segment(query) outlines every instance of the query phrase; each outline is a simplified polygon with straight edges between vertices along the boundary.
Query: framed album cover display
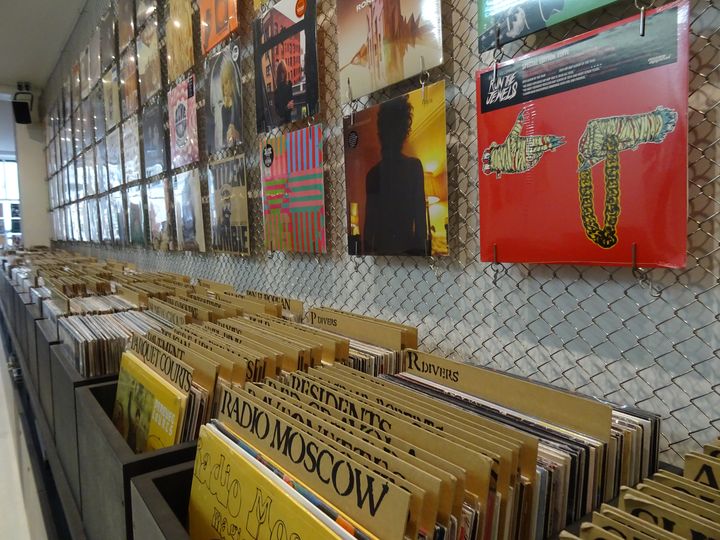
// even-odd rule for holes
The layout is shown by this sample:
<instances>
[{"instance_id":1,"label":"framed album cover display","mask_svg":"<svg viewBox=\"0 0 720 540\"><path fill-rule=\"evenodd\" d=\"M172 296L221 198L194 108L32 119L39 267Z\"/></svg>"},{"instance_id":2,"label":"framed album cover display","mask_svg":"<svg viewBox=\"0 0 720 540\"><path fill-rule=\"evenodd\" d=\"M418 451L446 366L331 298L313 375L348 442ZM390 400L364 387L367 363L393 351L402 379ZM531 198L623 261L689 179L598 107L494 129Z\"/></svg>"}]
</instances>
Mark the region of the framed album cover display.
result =
<instances>
[{"instance_id":1,"label":"framed album cover display","mask_svg":"<svg viewBox=\"0 0 720 540\"><path fill-rule=\"evenodd\" d=\"M207 54L214 47L238 28L238 11L237 0L199 0L199 6L201 26L201 39L203 54Z\"/></svg>"},{"instance_id":2,"label":"framed album cover display","mask_svg":"<svg viewBox=\"0 0 720 540\"><path fill-rule=\"evenodd\" d=\"M142 119L143 144L145 176L149 178L166 171L165 130L164 125L165 119L164 108L159 100L143 109Z\"/></svg>"},{"instance_id":3,"label":"framed album cover display","mask_svg":"<svg viewBox=\"0 0 720 540\"><path fill-rule=\"evenodd\" d=\"M209 155L241 143L243 139L242 134L242 77L240 51L240 42L238 38L206 60L205 82L206 82L205 98L207 150Z\"/></svg>"},{"instance_id":4,"label":"framed album cover display","mask_svg":"<svg viewBox=\"0 0 720 540\"><path fill-rule=\"evenodd\" d=\"M161 68L157 27L154 16L138 35L137 40L137 47L139 80L140 100L143 105L162 88Z\"/></svg>"},{"instance_id":5,"label":"framed album cover display","mask_svg":"<svg viewBox=\"0 0 720 540\"><path fill-rule=\"evenodd\" d=\"M248 203L248 198L244 156L240 155L211 163L208 168L208 193L212 248L215 252L225 252L238 255L249 255L250 245Z\"/></svg>"},{"instance_id":6,"label":"framed album cover display","mask_svg":"<svg viewBox=\"0 0 720 540\"><path fill-rule=\"evenodd\" d=\"M194 63L193 28L193 12L192 3L186 0L168 0L165 9L167 14L165 36L165 41L167 56L168 82L172 83L188 70Z\"/></svg>"},{"instance_id":7,"label":"framed album cover display","mask_svg":"<svg viewBox=\"0 0 720 540\"><path fill-rule=\"evenodd\" d=\"M167 179L163 178L147 185L146 189L147 197L148 217L150 244L153 249L160 251L168 251L174 249L173 234L169 211L170 207L169 196L169 183Z\"/></svg>"},{"instance_id":8,"label":"framed album cover display","mask_svg":"<svg viewBox=\"0 0 720 540\"><path fill-rule=\"evenodd\" d=\"M126 120L122 127L123 149L123 161L125 182L128 183L138 180L142 177L139 135L138 117L135 115Z\"/></svg>"},{"instance_id":9,"label":"framed album cover display","mask_svg":"<svg viewBox=\"0 0 720 540\"><path fill-rule=\"evenodd\" d=\"M199 146L197 126L197 111L195 91L195 76L191 75L168 92L168 116L170 136L170 148L172 167L177 168L199 160Z\"/></svg>"},{"instance_id":10,"label":"framed album cover display","mask_svg":"<svg viewBox=\"0 0 720 540\"><path fill-rule=\"evenodd\" d=\"M177 250L206 252L204 221L201 189L198 169L194 169L173 176L173 191L177 246Z\"/></svg>"}]
</instances>

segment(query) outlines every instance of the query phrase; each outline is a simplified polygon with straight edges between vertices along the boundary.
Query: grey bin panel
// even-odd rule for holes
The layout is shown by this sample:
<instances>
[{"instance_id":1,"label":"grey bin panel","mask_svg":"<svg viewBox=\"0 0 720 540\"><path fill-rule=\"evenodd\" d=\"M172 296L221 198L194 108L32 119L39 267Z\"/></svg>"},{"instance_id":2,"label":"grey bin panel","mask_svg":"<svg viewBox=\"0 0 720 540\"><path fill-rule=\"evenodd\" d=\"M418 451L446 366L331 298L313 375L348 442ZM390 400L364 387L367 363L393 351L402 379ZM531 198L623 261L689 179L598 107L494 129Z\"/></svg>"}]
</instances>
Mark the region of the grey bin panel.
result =
<instances>
[{"instance_id":1,"label":"grey bin panel","mask_svg":"<svg viewBox=\"0 0 720 540\"><path fill-rule=\"evenodd\" d=\"M56 325L47 319L43 319L36 323L38 385L37 386L38 397L50 430L54 440L54 420L52 394L51 351L53 347L57 347L60 342L58 338Z\"/></svg>"}]
</instances>

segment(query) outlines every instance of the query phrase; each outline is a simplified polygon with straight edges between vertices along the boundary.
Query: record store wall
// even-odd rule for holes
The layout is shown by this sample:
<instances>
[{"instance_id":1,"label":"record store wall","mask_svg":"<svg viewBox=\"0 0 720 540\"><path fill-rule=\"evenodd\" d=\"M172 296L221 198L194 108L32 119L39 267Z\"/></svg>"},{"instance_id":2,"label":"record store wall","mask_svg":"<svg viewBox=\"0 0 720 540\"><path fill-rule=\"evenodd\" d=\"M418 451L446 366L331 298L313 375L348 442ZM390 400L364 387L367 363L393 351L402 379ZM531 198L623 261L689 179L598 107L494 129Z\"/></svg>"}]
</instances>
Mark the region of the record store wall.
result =
<instances>
[{"instance_id":1,"label":"record store wall","mask_svg":"<svg viewBox=\"0 0 720 540\"><path fill-rule=\"evenodd\" d=\"M320 257L266 252L263 237L258 143L255 124L250 2L241 0L240 31L243 41L244 123L250 194L252 256L244 258L210 254L164 253L141 249L81 245L65 246L85 254L131 261L143 269L166 270L231 283L239 289L254 288L303 299L310 305L320 304L418 325L424 350L492 367L663 414L663 460L678 464L682 455L720 433L720 142L720 1L692 0L690 51L689 217L687 227L687 268L680 270L654 270L644 275L625 268L479 263L478 162L475 111L475 72L492 61L492 53L477 55L477 3L472 0L445 0L442 5L445 65L430 72L430 82L446 79L450 215L449 219L450 257L432 260L419 257L348 257L343 153L342 116L351 110L340 105L335 0L318 0L318 18L321 112L315 120L326 126L325 171L328 254ZM625 1L502 47L503 60L636 13L634 2ZM90 0L49 82L43 102L51 105L109 2ZM360 100L361 108L421 86L415 78ZM196 56L197 87L202 99L202 61ZM197 115L203 149L203 115Z\"/></svg>"}]
</instances>

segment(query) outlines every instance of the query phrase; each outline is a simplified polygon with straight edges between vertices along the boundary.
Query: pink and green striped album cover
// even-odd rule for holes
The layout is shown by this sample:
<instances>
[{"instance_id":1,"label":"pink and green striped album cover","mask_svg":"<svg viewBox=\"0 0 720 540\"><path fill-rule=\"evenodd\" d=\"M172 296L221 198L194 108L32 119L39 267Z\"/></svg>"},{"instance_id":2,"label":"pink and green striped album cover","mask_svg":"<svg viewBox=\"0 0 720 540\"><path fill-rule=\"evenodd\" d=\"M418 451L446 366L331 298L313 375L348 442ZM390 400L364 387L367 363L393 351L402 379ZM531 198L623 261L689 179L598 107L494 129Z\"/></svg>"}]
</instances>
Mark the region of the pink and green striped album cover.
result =
<instances>
[{"instance_id":1,"label":"pink and green striped album cover","mask_svg":"<svg viewBox=\"0 0 720 540\"><path fill-rule=\"evenodd\" d=\"M263 210L266 248L272 251L281 251L311 253L326 253L325 208L323 173L323 139L322 126L319 124L276 137L268 139L260 145L261 158Z\"/></svg>"}]
</instances>

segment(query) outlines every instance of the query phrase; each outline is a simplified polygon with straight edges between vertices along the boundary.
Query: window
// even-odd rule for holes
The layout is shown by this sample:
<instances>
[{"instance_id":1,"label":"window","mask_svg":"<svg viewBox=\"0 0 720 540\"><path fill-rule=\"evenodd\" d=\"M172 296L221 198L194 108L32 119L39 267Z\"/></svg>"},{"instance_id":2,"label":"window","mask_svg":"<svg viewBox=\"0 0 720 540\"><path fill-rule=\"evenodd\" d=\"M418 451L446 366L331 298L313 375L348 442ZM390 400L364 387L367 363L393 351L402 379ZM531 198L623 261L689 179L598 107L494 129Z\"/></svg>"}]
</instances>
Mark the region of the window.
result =
<instances>
[{"instance_id":1,"label":"window","mask_svg":"<svg viewBox=\"0 0 720 540\"><path fill-rule=\"evenodd\" d=\"M17 163L14 161L0 161L0 234L16 233L20 233L20 216L19 193Z\"/></svg>"}]
</instances>

